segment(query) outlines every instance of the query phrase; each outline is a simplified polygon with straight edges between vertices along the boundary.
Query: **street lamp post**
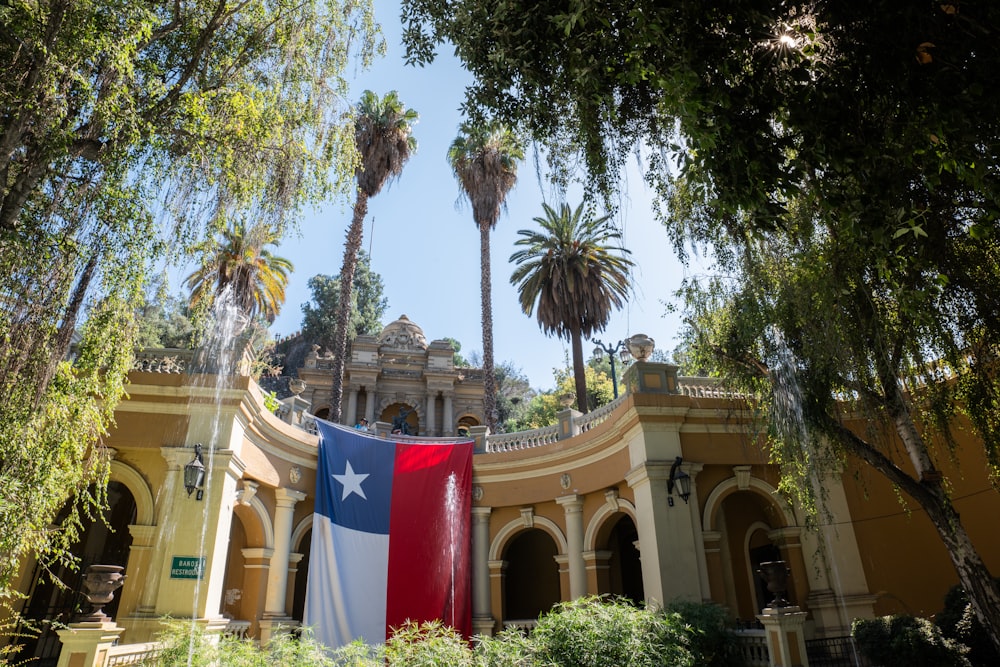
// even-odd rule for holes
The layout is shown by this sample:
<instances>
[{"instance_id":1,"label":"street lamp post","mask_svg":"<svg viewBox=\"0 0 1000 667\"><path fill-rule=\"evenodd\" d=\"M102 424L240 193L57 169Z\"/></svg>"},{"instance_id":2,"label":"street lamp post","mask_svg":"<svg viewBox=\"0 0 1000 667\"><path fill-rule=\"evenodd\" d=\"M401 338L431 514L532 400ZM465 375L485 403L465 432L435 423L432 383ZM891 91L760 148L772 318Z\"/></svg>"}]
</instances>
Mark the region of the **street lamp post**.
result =
<instances>
[{"instance_id":1,"label":"street lamp post","mask_svg":"<svg viewBox=\"0 0 1000 667\"><path fill-rule=\"evenodd\" d=\"M598 358L604 354L608 355L610 360L611 374L613 385L613 394L615 399L619 397L616 372L615 357L618 353L623 364L627 363L631 355L624 341L619 341L613 345L603 345L601 341L597 339L591 339L596 346L593 354Z\"/></svg>"}]
</instances>

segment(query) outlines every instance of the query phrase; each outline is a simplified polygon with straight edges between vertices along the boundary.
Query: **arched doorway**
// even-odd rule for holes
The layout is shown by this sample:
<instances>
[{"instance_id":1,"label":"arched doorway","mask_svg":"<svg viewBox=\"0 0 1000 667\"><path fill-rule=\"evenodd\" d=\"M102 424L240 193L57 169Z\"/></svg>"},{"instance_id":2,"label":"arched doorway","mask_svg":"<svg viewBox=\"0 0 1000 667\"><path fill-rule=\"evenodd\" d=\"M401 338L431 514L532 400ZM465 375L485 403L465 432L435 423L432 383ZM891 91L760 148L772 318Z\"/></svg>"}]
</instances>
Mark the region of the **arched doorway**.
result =
<instances>
[{"instance_id":1,"label":"arched doorway","mask_svg":"<svg viewBox=\"0 0 1000 667\"><path fill-rule=\"evenodd\" d=\"M769 603L774 596L767 589L764 580L756 574L760 568L761 563L781 560L780 550L770 539L768 535L769 529L764 526L757 526L752 528L747 538L747 552L750 570L754 583L755 605L758 613Z\"/></svg>"},{"instance_id":2,"label":"arched doorway","mask_svg":"<svg viewBox=\"0 0 1000 667\"><path fill-rule=\"evenodd\" d=\"M503 610L504 620L531 620L546 612L561 599L559 571L555 558L558 552L557 547L551 536L541 529L533 528L523 531L514 537L506 547L503 559L507 565L503 586Z\"/></svg>"},{"instance_id":3,"label":"arched doorway","mask_svg":"<svg viewBox=\"0 0 1000 667\"><path fill-rule=\"evenodd\" d=\"M229 619L239 619L252 618L253 614L246 614L243 608L245 593L244 573L247 569L243 552L247 545L246 532L239 514L234 511L230 527L229 543L221 602L220 606L223 616Z\"/></svg>"},{"instance_id":4,"label":"arched doorway","mask_svg":"<svg viewBox=\"0 0 1000 667\"><path fill-rule=\"evenodd\" d=\"M727 598L740 619L752 620L771 599L763 586L757 573L761 562L781 559L779 545L774 543L770 536L773 530L785 526L785 519L780 509L769 499L758 493L749 490L733 492L721 501L717 523L724 531L724 562L728 561ZM796 583L790 578L788 594L793 601L798 599L795 589Z\"/></svg>"},{"instance_id":5,"label":"arched doorway","mask_svg":"<svg viewBox=\"0 0 1000 667\"><path fill-rule=\"evenodd\" d=\"M402 414L408 427L410 435L418 435L420 425L417 410L405 403L397 402L389 405L382 410L379 421L385 422L391 424L395 427L397 421Z\"/></svg>"},{"instance_id":6,"label":"arched doorway","mask_svg":"<svg viewBox=\"0 0 1000 667\"><path fill-rule=\"evenodd\" d=\"M299 562L295 576L291 618L303 622L307 582L309 573L311 546L311 529L306 531L301 540L298 547L298 553L302 553L302 558Z\"/></svg>"},{"instance_id":7,"label":"arched doorway","mask_svg":"<svg viewBox=\"0 0 1000 667\"><path fill-rule=\"evenodd\" d=\"M638 539L637 529L631 517L626 514L621 514L610 522L610 530L603 548L609 553L607 564L608 579L606 592L632 600L636 604L642 604L645 599L639 550L636 546Z\"/></svg>"},{"instance_id":8,"label":"arched doorway","mask_svg":"<svg viewBox=\"0 0 1000 667\"><path fill-rule=\"evenodd\" d=\"M459 418L456 427L456 433L461 437L466 437L469 435L471 427L480 425L479 421L475 416L469 415L464 415Z\"/></svg>"},{"instance_id":9,"label":"arched doorway","mask_svg":"<svg viewBox=\"0 0 1000 667\"><path fill-rule=\"evenodd\" d=\"M14 664L26 663L32 665L55 665L62 645L52 627L52 623L69 623L79 613L88 613L89 606L82 594L83 575L90 564L101 564L127 566L132 539L129 527L136 521L136 502L127 485L116 481L110 481L107 488L108 509L104 512L104 519L93 520L85 516L81 517L81 537L71 551L79 558L79 567L76 571L58 563L51 567L51 574L66 586L57 585L40 564L36 565L27 599L22 609L22 616L41 629L37 636L26 638ZM111 603L104 606L103 612L112 618L116 616L121 595L117 593ZM68 503L57 518L56 524L61 523L69 513Z\"/></svg>"}]
</instances>

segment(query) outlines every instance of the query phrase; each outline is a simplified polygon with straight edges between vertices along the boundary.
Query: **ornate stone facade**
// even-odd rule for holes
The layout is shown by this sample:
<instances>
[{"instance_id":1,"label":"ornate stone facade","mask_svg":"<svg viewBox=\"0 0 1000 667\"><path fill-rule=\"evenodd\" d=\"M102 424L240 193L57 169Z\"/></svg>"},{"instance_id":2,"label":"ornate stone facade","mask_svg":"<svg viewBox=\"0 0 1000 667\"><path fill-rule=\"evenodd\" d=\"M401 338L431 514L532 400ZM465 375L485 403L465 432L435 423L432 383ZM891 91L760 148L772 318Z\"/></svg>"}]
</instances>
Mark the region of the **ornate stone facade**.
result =
<instances>
[{"instance_id":1,"label":"ornate stone facade","mask_svg":"<svg viewBox=\"0 0 1000 667\"><path fill-rule=\"evenodd\" d=\"M423 436L454 436L460 426L475 426L483 423L483 378L481 369L455 368L453 350L446 340L434 340L428 343L422 329L404 314L384 328L378 336L358 336L350 346L350 358L346 365L341 413L343 424L355 424L364 416L372 426L377 422L391 423L401 408L406 412L411 434ZM319 355L318 347L313 349L299 373L307 388L302 396L311 402L314 414L323 418L329 413L332 378L331 373L332 358Z\"/></svg>"}]
</instances>

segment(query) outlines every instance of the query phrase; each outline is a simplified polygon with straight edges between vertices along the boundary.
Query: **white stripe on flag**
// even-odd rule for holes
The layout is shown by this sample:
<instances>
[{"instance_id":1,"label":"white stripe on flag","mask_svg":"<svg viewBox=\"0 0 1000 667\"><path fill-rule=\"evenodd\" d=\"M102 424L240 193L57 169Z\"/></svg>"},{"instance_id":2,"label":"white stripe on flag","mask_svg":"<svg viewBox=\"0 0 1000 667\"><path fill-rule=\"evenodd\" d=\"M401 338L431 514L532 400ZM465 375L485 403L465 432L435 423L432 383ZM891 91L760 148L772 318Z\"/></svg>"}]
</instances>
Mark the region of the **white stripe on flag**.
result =
<instances>
[{"instance_id":1,"label":"white stripe on flag","mask_svg":"<svg viewBox=\"0 0 1000 667\"><path fill-rule=\"evenodd\" d=\"M371 645L385 642L386 602L389 536L363 532L333 524L329 518L317 513L314 517L310 560L304 616L304 624L313 627L317 639L330 647L340 647L360 637Z\"/></svg>"}]
</instances>

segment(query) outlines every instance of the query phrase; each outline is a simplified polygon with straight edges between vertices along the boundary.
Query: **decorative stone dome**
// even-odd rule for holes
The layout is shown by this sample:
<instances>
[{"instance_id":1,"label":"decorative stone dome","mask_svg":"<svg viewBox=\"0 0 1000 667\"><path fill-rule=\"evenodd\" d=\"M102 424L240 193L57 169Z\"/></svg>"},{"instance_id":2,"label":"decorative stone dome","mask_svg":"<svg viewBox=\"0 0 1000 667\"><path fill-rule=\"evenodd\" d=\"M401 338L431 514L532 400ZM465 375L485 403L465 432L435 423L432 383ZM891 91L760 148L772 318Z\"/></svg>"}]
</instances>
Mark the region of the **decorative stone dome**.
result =
<instances>
[{"instance_id":1,"label":"decorative stone dome","mask_svg":"<svg viewBox=\"0 0 1000 667\"><path fill-rule=\"evenodd\" d=\"M384 346L400 349L414 349L427 350L427 342L421 327L410 321L404 313L400 318L386 326L378 336L378 344L380 348Z\"/></svg>"}]
</instances>

